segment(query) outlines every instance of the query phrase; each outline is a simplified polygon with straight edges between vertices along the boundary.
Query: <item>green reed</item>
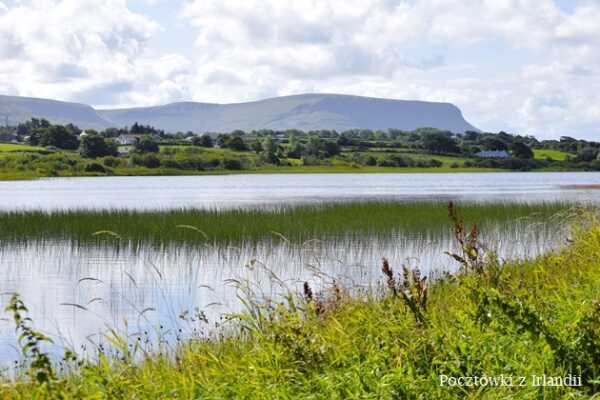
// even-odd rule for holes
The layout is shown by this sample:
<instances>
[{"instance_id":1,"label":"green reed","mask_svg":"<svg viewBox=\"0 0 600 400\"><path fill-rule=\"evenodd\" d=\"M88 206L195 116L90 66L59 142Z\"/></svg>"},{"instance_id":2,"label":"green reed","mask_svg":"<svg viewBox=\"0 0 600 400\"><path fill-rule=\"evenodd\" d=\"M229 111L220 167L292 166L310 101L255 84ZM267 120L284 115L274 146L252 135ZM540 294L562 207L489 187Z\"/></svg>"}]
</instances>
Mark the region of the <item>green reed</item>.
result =
<instances>
[{"instance_id":1,"label":"green reed","mask_svg":"<svg viewBox=\"0 0 600 400\"><path fill-rule=\"evenodd\" d=\"M446 203L437 202L407 202L371 201L289 206L280 206L269 209L244 209L216 210L184 209L164 211L99 210L51 211L25 211L0 213L0 241L40 240L69 240L81 243L91 243L117 238L139 243L162 243L227 242L256 241L270 238L298 242L316 238L325 238L342 235L385 235L395 232L401 232L405 234L448 232L449 226ZM535 221L545 221L570 208L567 204L554 202L538 204L514 203L465 203L460 205L467 221L477 221L482 224L514 221L526 218Z\"/></svg>"}]
</instances>

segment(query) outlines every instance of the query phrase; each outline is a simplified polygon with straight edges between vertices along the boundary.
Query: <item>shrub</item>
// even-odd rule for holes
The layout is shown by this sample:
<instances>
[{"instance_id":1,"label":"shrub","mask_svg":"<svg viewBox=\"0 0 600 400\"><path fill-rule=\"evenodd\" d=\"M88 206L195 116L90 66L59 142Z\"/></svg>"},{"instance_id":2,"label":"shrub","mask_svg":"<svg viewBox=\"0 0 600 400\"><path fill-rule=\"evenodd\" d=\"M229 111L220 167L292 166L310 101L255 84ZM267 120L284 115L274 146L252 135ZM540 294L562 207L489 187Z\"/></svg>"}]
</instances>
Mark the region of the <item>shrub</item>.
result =
<instances>
[{"instance_id":1,"label":"shrub","mask_svg":"<svg viewBox=\"0 0 600 400\"><path fill-rule=\"evenodd\" d=\"M111 140L105 140L102 136L95 134L89 134L84 136L81 140L80 150L80 154L84 157L89 158L94 158L108 156L115 156L119 153L116 144Z\"/></svg>"},{"instance_id":2,"label":"shrub","mask_svg":"<svg viewBox=\"0 0 600 400\"><path fill-rule=\"evenodd\" d=\"M105 157L102 161L105 166L113 168L121 166L121 159L117 158L118 157L108 156L110 157Z\"/></svg>"},{"instance_id":3,"label":"shrub","mask_svg":"<svg viewBox=\"0 0 600 400\"><path fill-rule=\"evenodd\" d=\"M107 170L106 169L102 164L95 162L87 164L86 163L85 170L87 172L102 173L106 173Z\"/></svg>"},{"instance_id":4,"label":"shrub","mask_svg":"<svg viewBox=\"0 0 600 400\"><path fill-rule=\"evenodd\" d=\"M142 158L142 165L148 168L156 168L160 167L161 163L161 162L160 158L156 155L152 153L151 153L144 155Z\"/></svg>"},{"instance_id":5,"label":"shrub","mask_svg":"<svg viewBox=\"0 0 600 400\"><path fill-rule=\"evenodd\" d=\"M409 157L404 157L400 155L395 154L393 155L388 155L382 158L378 161L378 165L384 167L410 167L415 165L415 161Z\"/></svg>"},{"instance_id":6,"label":"shrub","mask_svg":"<svg viewBox=\"0 0 600 400\"><path fill-rule=\"evenodd\" d=\"M191 143L195 146L211 148L214 147L214 142L211 136L204 134L205 135L198 136L194 136L191 141Z\"/></svg>"},{"instance_id":7,"label":"shrub","mask_svg":"<svg viewBox=\"0 0 600 400\"><path fill-rule=\"evenodd\" d=\"M157 142L153 140L151 136L146 135L136 139L134 146L135 151L142 153L155 153L159 152L159 146Z\"/></svg>"},{"instance_id":8,"label":"shrub","mask_svg":"<svg viewBox=\"0 0 600 400\"><path fill-rule=\"evenodd\" d=\"M225 159L223 160L222 161L222 167L229 170L239 170L243 169L242 163L239 160L235 159Z\"/></svg>"},{"instance_id":9,"label":"shrub","mask_svg":"<svg viewBox=\"0 0 600 400\"><path fill-rule=\"evenodd\" d=\"M185 168L185 164L183 164L174 159L170 158L166 159L162 159L162 166L166 168L179 169L192 169L190 168Z\"/></svg>"},{"instance_id":10,"label":"shrub","mask_svg":"<svg viewBox=\"0 0 600 400\"><path fill-rule=\"evenodd\" d=\"M370 166L376 166L377 164L377 159L373 156L369 156L365 159L364 163L365 165Z\"/></svg>"},{"instance_id":11,"label":"shrub","mask_svg":"<svg viewBox=\"0 0 600 400\"><path fill-rule=\"evenodd\" d=\"M205 168L209 169L213 168L217 168L222 165L222 164L220 160L215 158L210 158L212 159L204 160L202 163L202 167Z\"/></svg>"}]
</instances>

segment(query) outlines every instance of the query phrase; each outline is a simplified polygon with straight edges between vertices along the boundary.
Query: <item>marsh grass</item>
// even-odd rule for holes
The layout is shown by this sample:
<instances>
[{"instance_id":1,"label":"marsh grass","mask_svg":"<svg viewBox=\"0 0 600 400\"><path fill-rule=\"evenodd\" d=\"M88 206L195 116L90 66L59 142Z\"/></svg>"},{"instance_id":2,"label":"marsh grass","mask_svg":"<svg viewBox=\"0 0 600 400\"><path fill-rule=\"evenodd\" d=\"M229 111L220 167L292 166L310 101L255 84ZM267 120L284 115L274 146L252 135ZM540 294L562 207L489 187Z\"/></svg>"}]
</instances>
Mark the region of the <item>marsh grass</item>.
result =
<instances>
[{"instance_id":1,"label":"marsh grass","mask_svg":"<svg viewBox=\"0 0 600 400\"><path fill-rule=\"evenodd\" d=\"M339 399L354 398L392 399L473 399L592 398L599 388L600 362L600 226L594 216L578 222L569 247L531 260L505 263L499 269L491 254L484 263L478 262L485 250L466 226L453 230L462 241L458 256L468 263L456 273L425 284L424 276L384 261L380 283L369 290L350 291L332 282L331 288L316 290L307 283L302 286L302 293L287 292L280 301L267 302L253 294L248 282L238 282L246 310L229 316L229 334L183 342L171 350L143 354L141 359L134 358L122 340L113 340L121 350L117 354L101 353L98 359L82 362L80 366L41 384L24 376L1 387L4 398L215 398ZM449 386L441 383L443 376L512 377L514 384L503 386ZM569 374L581 376L581 385L535 386L531 376L563 377Z\"/></svg>"},{"instance_id":2,"label":"marsh grass","mask_svg":"<svg viewBox=\"0 0 600 400\"><path fill-rule=\"evenodd\" d=\"M380 201L376 202L355 202L313 205L277 206L267 210L248 209L212 210L187 209L166 211L136 211L124 210L92 211L21 211L0 213L0 240L5 242L29 240L67 240L79 243L115 242L115 237L135 243L230 243L253 242L271 239L301 243L308 240L344 236L388 236L400 232L406 235L442 232L448 232L450 228L445 204L438 202L401 202ZM546 222L561 213L568 212L570 206L558 202L538 204L516 203L475 203L461 204L466 221L479 221L482 225L523 220Z\"/></svg>"}]
</instances>

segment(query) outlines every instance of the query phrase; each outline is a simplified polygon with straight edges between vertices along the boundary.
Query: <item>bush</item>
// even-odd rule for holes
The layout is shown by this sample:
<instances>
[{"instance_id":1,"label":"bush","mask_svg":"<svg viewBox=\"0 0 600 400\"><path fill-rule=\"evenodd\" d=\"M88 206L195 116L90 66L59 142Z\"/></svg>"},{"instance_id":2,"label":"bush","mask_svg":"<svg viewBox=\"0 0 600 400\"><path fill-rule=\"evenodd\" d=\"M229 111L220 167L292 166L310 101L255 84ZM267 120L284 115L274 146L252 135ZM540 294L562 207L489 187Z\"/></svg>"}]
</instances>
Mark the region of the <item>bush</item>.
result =
<instances>
[{"instance_id":1,"label":"bush","mask_svg":"<svg viewBox=\"0 0 600 400\"><path fill-rule=\"evenodd\" d=\"M222 161L222 167L229 170L239 170L243 169L242 163L239 160L235 159L225 159L223 160Z\"/></svg>"},{"instance_id":2,"label":"bush","mask_svg":"<svg viewBox=\"0 0 600 400\"><path fill-rule=\"evenodd\" d=\"M87 164L86 164L85 168L84 168L86 172L101 173L106 173L107 171L105 167L102 164L95 162Z\"/></svg>"},{"instance_id":3,"label":"bush","mask_svg":"<svg viewBox=\"0 0 600 400\"><path fill-rule=\"evenodd\" d=\"M148 154L147 154L142 157L142 165L148 168L156 168L160 167L161 163L161 162L160 158L156 155L152 153Z\"/></svg>"},{"instance_id":4,"label":"bush","mask_svg":"<svg viewBox=\"0 0 600 400\"><path fill-rule=\"evenodd\" d=\"M376 166L377 164L377 159L373 156L369 156L365 158L364 165L371 166Z\"/></svg>"},{"instance_id":5,"label":"bush","mask_svg":"<svg viewBox=\"0 0 600 400\"><path fill-rule=\"evenodd\" d=\"M89 158L94 158L108 156L116 156L118 153L118 149L115 143L111 140L105 140L102 136L95 134L89 134L84 136L81 140L80 150L80 154L84 157Z\"/></svg>"},{"instance_id":6,"label":"bush","mask_svg":"<svg viewBox=\"0 0 600 400\"><path fill-rule=\"evenodd\" d=\"M202 162L202 167L209 169L213 168L217 168L222 165L222 163L219 159L213 158L209 159Z\"/></svg>"},{"instance_id":7,"label":"bush","mask_svg":"<svg viewBox=\"0 0 600 400\"><path fill-rule=\"evenodd\" d=\"M405 157L395 154L393 155L389 155L382 158L378 161L378 165L382 167L410 167L415 165L415 161L409 157Z\"/></svg>"},{"instance_id":8,"label":"bush","mask_svg":"<svg viewBox=\"0 0 600 400\"><path fill-rule=\"evenodd\" d=\"M437 168L442 167L443 163L440 161L436 159L430 159L429 162L429 166L435 168Z\"/></svg>"},{"instance_id":9,"label":"bush","mask_svg":"<svg viewBox=\"0 0 600 400\"><path fill-rule=\"evenodd\" d=\"M118 157L108 156L110 157L105 157L102 161L105 166L113 168L121 166L121 159L117 158Z\"/></svg>"},{"instance_id":10,"label":"bush","mask_svg":"<svg viewBox=\"0 0 600 400\"><path fill-rule=\"evenodd\" d=\"M302 164L305 166L313 166L326 165L330 165L330 162L327 160L323 160L316 156L307 155L307 156L302 157Z\"/></svg>"},{"instance_id":11,"label":"bush","mask_svg":"<svg viewBox=\"0 0 600 400\"><path fill-rule=\"evenodd\" d=\"M137 138L134 147L135 151L142 153L155 153L159 152L159 146L157 142L153 140L154 139L150 136L147 135Z\"/></svg>"},{"instance_id":12,"label":"bush","mask_svg":"<svg viewBox=\"0 0 600 400\"><path fill-rule=\"evenodd\" d=\"M211 148L214 147L214 142L211 136L210 136L206 134L199 136L195 136L191 139L191 143L195 146Z\"/></svg>"},{"instance_id":13,"label":"bush","mask_svg":"<svg viewBox=\"0 0 600 400\"><path fill-rule=\"evenodd\" d=\"M166 159L162 160L162 166L166 168L177 169L192 169L190 168L184 168L184 166L185 164L182 165L181 163L174 159L168 158L170 159Z\"/></svg>"}]
</instances>

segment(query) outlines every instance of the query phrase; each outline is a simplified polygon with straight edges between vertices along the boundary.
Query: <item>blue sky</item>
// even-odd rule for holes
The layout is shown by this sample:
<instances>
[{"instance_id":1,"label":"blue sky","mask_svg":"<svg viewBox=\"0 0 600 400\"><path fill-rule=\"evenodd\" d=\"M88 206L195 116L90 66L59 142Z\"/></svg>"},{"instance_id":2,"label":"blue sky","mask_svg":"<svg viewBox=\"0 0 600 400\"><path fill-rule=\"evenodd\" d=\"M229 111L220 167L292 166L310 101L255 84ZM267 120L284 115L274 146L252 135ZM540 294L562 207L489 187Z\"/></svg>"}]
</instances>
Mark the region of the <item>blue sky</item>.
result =
<instances>
[{"instance_id":1,"label":"blue sky","mask_svg":"<svg viewBox=\"0 0 600 400\"><path fill-rule=\"evenodd\" d=\"M0 0L0 93L78 101L102 107L140 106L187 100L211 102L238 102L282 95L310 92L329 92L393 98L451 102L459 106L468 120L479 128L491 131L504 130L547 138L565 135L600 139L600 13L600 1L581 0L134 0Z\"/></svg>"}]
</instances>

